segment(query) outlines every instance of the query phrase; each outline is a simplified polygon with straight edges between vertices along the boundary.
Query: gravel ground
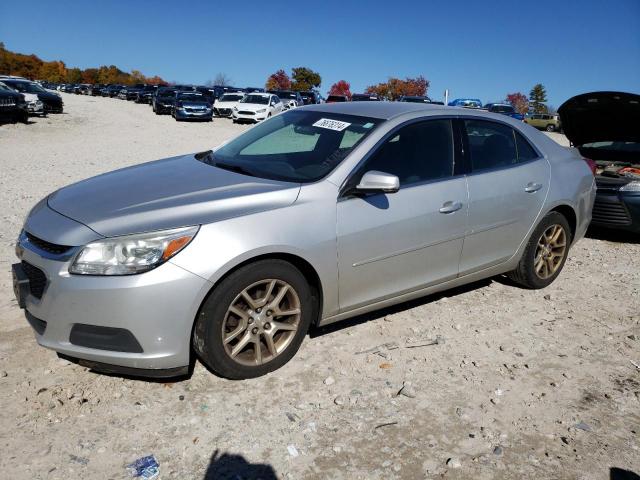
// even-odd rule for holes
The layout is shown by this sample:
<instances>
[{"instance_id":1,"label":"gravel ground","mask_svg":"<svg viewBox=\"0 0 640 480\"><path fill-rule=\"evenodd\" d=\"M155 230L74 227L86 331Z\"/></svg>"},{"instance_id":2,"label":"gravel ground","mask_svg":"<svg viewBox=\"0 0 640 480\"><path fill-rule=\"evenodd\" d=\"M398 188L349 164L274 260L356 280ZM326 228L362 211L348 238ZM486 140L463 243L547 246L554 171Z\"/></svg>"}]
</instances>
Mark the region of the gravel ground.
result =
<instances>
[{"instance_id":1,"label":"gravel ground","mask_svg":"<svg viewBox=\"0 0 640 480\"><path fill-rule=\"evenodd\" d=\"M558 281L543 291L521 290L500 277L415 301L311 333L296 357L282 369L259 379L235 382L217 378L198 364L190 378L174 382L154 382L98 374L56 357L55 353L38 347L13 299L9 271L15 239L27 210L41 197L65 184L116 168L171 155L207 149L246 129L225 119L203 124L184 124L153 115L149 107L118 100L64 95L67 113L34 120L33 124L0 126L0 205L2 212L0 232L0 348L0 446L0 470L7 479L127 478L125 465L144 455L154 454L160 464L161 478L199 479L327 479L517 478L608 479L615 468L640 472L640 367L640 325L640 243L635 239L599 233L576 244Z\"/></svg>"}]
</instances>

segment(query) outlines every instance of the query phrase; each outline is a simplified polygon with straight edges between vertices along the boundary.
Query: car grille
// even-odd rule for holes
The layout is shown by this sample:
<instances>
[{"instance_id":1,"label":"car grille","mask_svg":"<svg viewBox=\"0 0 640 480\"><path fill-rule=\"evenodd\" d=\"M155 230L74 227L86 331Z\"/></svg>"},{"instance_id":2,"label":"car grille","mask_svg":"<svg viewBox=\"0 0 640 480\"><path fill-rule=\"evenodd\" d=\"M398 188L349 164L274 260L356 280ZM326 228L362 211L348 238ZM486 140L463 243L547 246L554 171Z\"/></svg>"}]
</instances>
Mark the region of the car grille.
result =
<instances>
[{"instance_id":1,"label":"car grille","mask_svg":"<svg viewBox=\"0 0 640 480\"><path fill-rule=\"evenodd\" d=\"M225 108L218 108L217 110L220 115L229 115L231 111L231 109Z\"/></svg>"},{"instance_id":2,"label":"car grille","mask_svg":"<svg viewBox=\"0 0 640 480\"><path fill-rule=\"evenodd\" d=\"M48 242L37 237L27 232L25 232L26 235L30 243L31 243L37 247L41 250L45 251L52 254L59 255L63 254L69 251L73 247L60 245Z\"/></svg>"},{"instance_id":3,"label":"car grille","mask_svg":"<svg viewBox=\"0 0 640 480\"><path fill-rule=\"evenodd\" d=\"M597 194L592 213L592 222L596 224L622 226L631 224L631 219L627 210L623 203L619 200L617 196L602 195L598 195Z\"/></svg>"},{"instance_id":4,"label":"car grille","mask_svg":"<svg viewBox=\"0 0 640 480\"><path fill-rule=\"evenodd\" d=\"M247 115L255 115L255 113L250 111L239 111L238 114Z\"/></svg>"},{"instance_id":5,"label":"car grille","mask_svg":"<svg viewBox=\"0 0 640 480\"><path fill-rule=\"evenodd\" d=\"M43 271L27 262L22 261L22 267L27 276L29 280L29 285L31 294L38 299L42 298L43 293L47 283L46 277Z\"/></svg>"},{"instance_id":6,"label":"car grille","mask_svg":"<svg viewBox=\"0 0 640 480\"><path fill-rule=\"evenodd\" d=\"M13 107L17 104L16 103L14 99L0 99L0 107Z\"/></svg>"}]
</instances>

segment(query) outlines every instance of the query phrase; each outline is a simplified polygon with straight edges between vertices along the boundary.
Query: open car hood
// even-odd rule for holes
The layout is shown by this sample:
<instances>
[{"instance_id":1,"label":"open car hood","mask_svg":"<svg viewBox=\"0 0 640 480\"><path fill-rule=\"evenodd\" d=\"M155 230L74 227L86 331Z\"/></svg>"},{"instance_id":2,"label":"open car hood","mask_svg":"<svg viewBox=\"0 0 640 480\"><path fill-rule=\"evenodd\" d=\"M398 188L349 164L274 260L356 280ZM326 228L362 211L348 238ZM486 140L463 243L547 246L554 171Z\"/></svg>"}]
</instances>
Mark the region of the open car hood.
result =
<instances>
[{"instance_id":1,"label":"open car hood","mask_svg":"<svg viewBox=\"0 0 640 480\"><path fill-rule=\"evenodd\" d=\"M640 142L640 95L621 92L593 92L575 96L563 103L558 110L564 133L576 148L589 143L610 141L617 142Z\"/></svg>"}]
</instances>

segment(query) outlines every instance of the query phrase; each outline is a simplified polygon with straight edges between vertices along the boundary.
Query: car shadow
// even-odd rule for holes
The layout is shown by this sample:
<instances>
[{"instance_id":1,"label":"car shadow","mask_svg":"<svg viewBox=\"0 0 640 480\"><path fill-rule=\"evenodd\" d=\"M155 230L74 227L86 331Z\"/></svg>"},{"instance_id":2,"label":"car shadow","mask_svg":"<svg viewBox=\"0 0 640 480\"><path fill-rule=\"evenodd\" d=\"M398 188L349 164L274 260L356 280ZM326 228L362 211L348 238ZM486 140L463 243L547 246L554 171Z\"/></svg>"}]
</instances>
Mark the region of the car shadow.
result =
<instances>
[{"instance_id":1,"label":"car shadow","mask_svg":"<svg viewBox=\"0 0 640 480\"><path fill-rule=\"evenodd\" d=\"M629 470L619 469L621 468L612 467L614 468L610 468L610 480L640 480L640 476L637 474Z\"/></svg>"},{"instance_id":2,"label":"car shadow","mask_svg":"<svg viewBox=\"0 0 640 480\"><path fill-rule=\"evenodd\" d=\"M408 310L437 301L443 298L451 298L490 285L494 280L502 283L502 280L496 277L478 281L426 296L377 310L321 327L316 327L311 330L309 334L311 339L324 335L329 334L364 323Z\"/></svg>"},{"instance_id":3,"label":"car shadow","mask_svg":"<svg viewBox=\"0 0 640 480\"><path fill-rule=\"evenodd\" d=\"M623 243L640 244L640 234L635 233L622 230L597 228L595 227L590 227L586 233L586 237L594 239L618 243Z\"/></svg>"},{"instance_id":4,"label":"car shadow","mask_svg":"<svg viewBox=\"0 0 640 480\"><path fill-rule=\"evenodd\" d=\"M225 453L220 454L219 450L215 450L211 457L208 467L202 480L233 480L240 479L263 480L278 480L275 470L270 464L253 464L249 462L241 455Z\"/></svg>"}]
</instances>

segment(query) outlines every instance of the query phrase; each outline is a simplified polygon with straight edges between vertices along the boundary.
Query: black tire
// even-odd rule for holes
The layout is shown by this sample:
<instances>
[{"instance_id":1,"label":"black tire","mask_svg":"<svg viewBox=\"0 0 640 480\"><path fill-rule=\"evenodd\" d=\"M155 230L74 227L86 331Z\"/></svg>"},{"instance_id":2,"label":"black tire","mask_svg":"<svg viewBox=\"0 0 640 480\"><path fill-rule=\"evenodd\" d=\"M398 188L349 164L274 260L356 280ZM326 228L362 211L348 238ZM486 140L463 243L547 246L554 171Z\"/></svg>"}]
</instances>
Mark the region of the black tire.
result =
<instances>
[{"instance_id":1,"label":"black tire","mask_svg":"<svg viewBox=\"0 0 640 480\"><path fill-rule=\"evenodd\" d=\"M555 131L555 126L551 124L550 124L546 126L546 131L551 132Z\"/></svg>"},{"instance_id":2,"label":"black tire","mask_svg":"<svg viewBox=\"0 0 640 480\"><path fill-rule=\"evenodd\" d=\"M195 324L192 342L194 350L202 362L218 375L231 379L245 379L259 377L279 368L288 362L298 350L317 311L317 302L305 277L298 269L288 262L276 259L267 259L258 261L240 268L229 275L213 290L203 304ZM266 279L274 279L286 282L295 290L300 301L300 317L297 330L284 350L266 363L251 366L242 364L231 358L223 344L223 323L228 309L240 293L249 286Z\"/></svg>"},{"instance_id":3,"label":"black tire","mask_svg":"<svg viewBox=\"0 0 640 480\"><path fill-rule=\"evenodd\" d=\"M507 275L510 279L522 286L529 289L541 289L547 287L555 280L562 270L568 256L572 239L570 226L566 218L558 212L551 212L542 219L529 238L522 257L516 269ZM564 229L566 245L563 256L555 272L547 278L541 278L536 271L535 266L535 260L538 244L544 232L554 225L558 225Z\"/></svg>"}]
</instances>

